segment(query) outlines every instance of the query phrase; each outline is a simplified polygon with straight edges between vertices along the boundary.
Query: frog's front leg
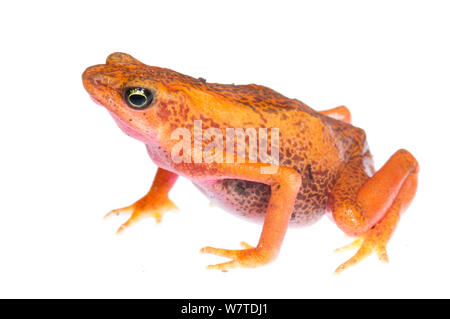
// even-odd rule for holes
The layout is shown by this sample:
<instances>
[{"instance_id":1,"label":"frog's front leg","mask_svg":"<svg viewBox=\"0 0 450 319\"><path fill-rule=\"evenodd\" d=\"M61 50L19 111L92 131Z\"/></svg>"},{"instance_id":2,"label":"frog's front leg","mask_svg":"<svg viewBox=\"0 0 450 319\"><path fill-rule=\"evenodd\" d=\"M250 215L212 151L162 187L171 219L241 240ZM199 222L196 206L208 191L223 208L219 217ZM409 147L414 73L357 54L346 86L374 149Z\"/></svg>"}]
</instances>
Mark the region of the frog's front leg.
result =
<instances>
[{"instance_id":1,"label":"frog's front leg","mask_svg":"<svg viewBox=\"0 0 450 319\"><path fill-rule=\"evenodd\" d=\"M401 214L408 206L414 197L417 186L417 179L419 168L418 164L414 157L406 150L399 150L386 162L384 166L371 177L368 175L370 155L354 157L346 165L330 196L328 206L332 213L336 224L347 234L353 236L361 236L356 242L348 247L360 247L355 255L336 269L337 273L357 263L374 251L382 261L387 261L386 245L395 229Z\"/></svg>"},{"instance_id":2,"label":"frog's front leg","mask_svg":"<svg viewBox=\"0 0 450 319\"><path fill-rule=\"evenodd\" d=\"M277 171L272 174L264 174L264 171L271 165L260 163L238 163L234 163L194 164L190 167L184 167L183 171L187 171L194 179L206 182L213 182L222 179L230 178L247 180L266 184L271 186L271 194L261 235L258 243L256 247L243 243L245 249L239 250L220 249L211 247L204 247L201 252L208 253L231 258L231 261L215 265L208 266L208 268L224 270L239 267L255 267L263 265L273 260L277 257L279 251L286 232L293 209L296 197L301 184L301 176L296 170L286 167L277 167Z\"/></svg>"},{"instance_id":3,"label":"frog's front leg","mask_svg":"<svg viewBox=\"0 0 450 319\"><path fill-rule=\"evenodd\" d=\"M150 190L147 194L132 205L122 208L113 210L106 215L105 218L114 215L131 214L130 218L125 223L121 225L117 232L119 233L129 226L142 218L151 216L155 218L156 222L160 222L164 213L170 210L176 210L177 208L173 202L169 199L168 194L178 178L178 175L169 171L159 168L158 168L152 185Z\"/></svg>"}]
</instances>

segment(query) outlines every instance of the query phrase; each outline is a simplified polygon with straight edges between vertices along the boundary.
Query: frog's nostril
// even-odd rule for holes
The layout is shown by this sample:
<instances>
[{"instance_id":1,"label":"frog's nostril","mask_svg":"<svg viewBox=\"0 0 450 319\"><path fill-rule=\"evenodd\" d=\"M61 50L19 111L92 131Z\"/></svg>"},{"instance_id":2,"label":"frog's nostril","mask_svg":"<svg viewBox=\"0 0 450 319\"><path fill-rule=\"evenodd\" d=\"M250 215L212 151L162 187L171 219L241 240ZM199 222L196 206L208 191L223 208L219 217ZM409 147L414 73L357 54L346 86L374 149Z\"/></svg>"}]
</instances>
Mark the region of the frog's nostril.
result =
<instances>
[{"instance_id":1,"label":"frog's nostril","mask_svg":"<svg viewBox=\"0 0 450 319\"><path fill-rule=\"evenodd\" d=\"M87 91L91 94L94 92L95 88L105 83L105 78L101 72L99 70L97 66L87 68L82 75L82 79L83 85Z\"/></svg>"},{"instance_id":2,"label":"frog's nostril","mask_svg":"<svg viewBox=\"0 0 450 319\"><path fill-rule=\"evenodd\" d=\"M90 78L90 79L94 85L98 85L102 84L103 80L103 76L99 75L94 75L94 76Z\"/></svg>"},{"instance_id":3,"label":"frog's nostril","mask_svg":"<svg viewBox=\"0 0 450 319\"><path fill-rule=\"evenodd\" d=\"M105 77L103 74L104 69L104 65L96 65L88 68L83 72L82 76L83 82L89 82L95 85L100 84L105 81Z\"/></svg>"}]
</instances>

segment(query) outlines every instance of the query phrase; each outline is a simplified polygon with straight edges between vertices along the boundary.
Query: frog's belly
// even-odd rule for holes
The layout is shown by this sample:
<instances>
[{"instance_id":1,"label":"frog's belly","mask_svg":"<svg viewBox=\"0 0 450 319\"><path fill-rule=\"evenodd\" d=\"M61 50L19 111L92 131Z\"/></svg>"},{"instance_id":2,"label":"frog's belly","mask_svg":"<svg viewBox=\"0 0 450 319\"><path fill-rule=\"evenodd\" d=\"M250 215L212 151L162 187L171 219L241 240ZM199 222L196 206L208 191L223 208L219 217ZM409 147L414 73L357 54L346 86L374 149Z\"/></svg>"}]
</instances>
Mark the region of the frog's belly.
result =
<instances>
[{"instance_id":1,"label":"frog's belly","mask_svg":"<svg viewBox=\"0 0 450 319\"><path fill-rule=\"evenodd\" d=\"M263 221L265 216L267 207L271 192L269 185L242 180L232 179L225 179L209 184L200 184L194 183L213 203L229 211L256 221ZM315 222L325 213L328 199L327 192L305 182L302 186L297 196L293 213L291 217L290 225L309 225Z\"/></svg>"}]
</instances>

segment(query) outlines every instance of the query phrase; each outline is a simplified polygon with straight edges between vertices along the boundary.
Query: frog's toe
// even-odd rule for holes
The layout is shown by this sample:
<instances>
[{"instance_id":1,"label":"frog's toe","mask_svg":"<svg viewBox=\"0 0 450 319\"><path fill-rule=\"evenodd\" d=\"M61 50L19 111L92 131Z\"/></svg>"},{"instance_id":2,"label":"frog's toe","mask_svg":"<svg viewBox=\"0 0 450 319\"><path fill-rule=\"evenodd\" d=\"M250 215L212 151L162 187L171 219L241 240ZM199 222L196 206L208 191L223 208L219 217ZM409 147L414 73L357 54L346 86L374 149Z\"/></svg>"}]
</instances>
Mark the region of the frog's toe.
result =
<instances>
[{"instance_id":1,"label":"frog's toe","mask_svg":"<svg viewBox=\"0 0 450 319\"><path fill-rule=\"evenodd\" d=\"M351 266L355 265L374 252L376 253L379 259L383 262L388 263L388 257L385 243L377 238L375 230L370 230L367 234L363 235L352 243L337 250L341 251L354 248L358 248L356 254L344 263L339 266L335 271L336 274L341 272Z\"/></svg>"},{"instance_id":2,"label":"frog's toe","mask_svg":"<svg viewBox=\"0 0 450 319\"><path fill-rule=\"evenodd\" d=\"M131 215L127 221L121 225L117 232L119 234L124 230L133 224L144 218L153 217L157 223L160 223L164 214L169 211L175 211L179 209L170 199L166 198L160 198L157 200L150 201L146 199L138 201L132 205L122 208L113 210L107 214L104 218L107 218L111 216Z\"/></svg>"},{"instance_id":3,"label":"frog's toe","mask_svg":"<svg viewBox=\"0 0 450 319\"><path fill-rule=\"evenodd\" d=\"M350 267L355 265L365 258L371 254L372 250L371 248L364 245L364 242L363 244L356 253L355 255L335 269L335 274L339 274L340 273L344 270Z\"/></svg>"},{"instance_id":4,"label":"frog's toe","mask_svg":"<svg viewBox=\"0 0 450 319\"><path fill-rule=\"evenodd\" d=\"M236 268L240 266L240 265L237 259L238 254L239 250L233 250L216 248L208 246L203 248L199 251L202 253L208 253L223 257L231 258L231 260L223 263L209 265L205 268L209 269L213 269L220 270L224 272L225 272L229 269Z\"/></svg>"},{"instance_id":5,"label":"frog's toe","mask_svg":"<svg viewBox=\"0 0 450 319\"><path fill-rule=\"evenodd\" d=\"M122 233L125 229L136 223L140 220L145 218L152 217L155 219L156 223L161 223L162 219L163 214L167 211L155 210L145 210L135 209L130 217L126 222L121 225L117 231L117 235L118 234ZM175 210L177 208L171 208Z\"/></svg>"},{"instance_id":6,"label":"frog's toe","mask_svg":"<svg viewBox=\"0 0 450 319\"><path fill-rule=\"evenodd\" d=\"M247 243L243 241L241 242L240 243L241 247L247 249L254 249L255 247L251 245L250 245Z\"/></svg>"},{"instance_id":7,"label":"frog's toe","mask_svg":"<svg viewBox=\"0 0 450 319\"><path fill-rule=\"evenodd\" d=\"M228 269L231 269L240 267L240 265L237 260L234 260L234 259L227 262L216 264L209 265L208 264L207 269L213 269L220 270L224 272L227 272Z\"/></svg>"},{"instance_id":8,"label":"frog's toe","mask_svg":"<svg viewBox=\"0 0 450 319\"><path fill-rule=\"evenodd\" d=\"M140 219L139 215L133 213L129 219L124 223L120 226L116 232L116 234L120 234L127 228L138 221Z\"/></svg>"},{"instance_id":9,"label":"frog's toe","mask_svg":"<svg viewBox=\"0 0 450 319\"><path fill-rule=\"evenodd\" d=\"M260 248L256 248L244 242L241 242L241 246L245 248L240 250L223 249L211 247L205 247L200 250L201 253L208 253L223 257L226 257L232 259L230 261L222 263L210 265L207 266L208 269L216 269L224 271L228 269L236 268L240 267L247 268L252 268L261 266L266 264L275 259L276 253L273 251L264 250Z\"/></svg>"},{"instance_id":10,"label":"frog's toe","mask_svg":"<svg viewBox=\"0 0 450 319\"><path fill-rule=\"evenodd\" d=\"M160 223L162 221L162 217L164 213L164 211L154 210L145 210L135 209L129 219L119 227L116 233L120 234L127 228L136 223L142 219L150 217L152 217L155 219L156 223Z\"/></svg>"},{"instance_id":11,"label":"frog's toe","mask_svg":"<svg viewBox=\"0 0 450 319\"><path fill-rule=\"evenodd\" d=\"M349 250L355 249L359 249L360 248L362 244L364 239L363 237L359 237L351 243L347 245L341 247L334 250L336 252L343 252Z\"/></svg>"},{"instance_id":12,"label":"frog's toe","mask_svg":"<svg viewBox=\"0 0 450 319\"><path fill-rule=\"evenodd\" d=\"M134 205L129 206L117 209L112 210L105 215L103 219L107 219L111 217L112 216L116 216L127 215L132 214L134 209L133 206Z\"/></svg>"},{"instance_id":13,"label":"frog's toe","mask_svg":"<svg viewBox=\"0 0 450 319\"><path fill-rule=\"evenodd\" d=\"M234 258L239 254L239 250L224 249L211 247L209 246L205 246L207 247L203 247L200 251L202 253L207 253L212 254L223 257Z\"/></svg>"},{"instance_id":14,"label":"frog's toe","mask_svg":"<svg viewBox=\"0 0 450 319\"><path fill-rule=\"evenodd\" d=\"M389 261L389 260L386 248L384 245L380 245L376 247L376 253L380 261L385 262L383 263L388 263Z\"/></svg>"}]
</instances>

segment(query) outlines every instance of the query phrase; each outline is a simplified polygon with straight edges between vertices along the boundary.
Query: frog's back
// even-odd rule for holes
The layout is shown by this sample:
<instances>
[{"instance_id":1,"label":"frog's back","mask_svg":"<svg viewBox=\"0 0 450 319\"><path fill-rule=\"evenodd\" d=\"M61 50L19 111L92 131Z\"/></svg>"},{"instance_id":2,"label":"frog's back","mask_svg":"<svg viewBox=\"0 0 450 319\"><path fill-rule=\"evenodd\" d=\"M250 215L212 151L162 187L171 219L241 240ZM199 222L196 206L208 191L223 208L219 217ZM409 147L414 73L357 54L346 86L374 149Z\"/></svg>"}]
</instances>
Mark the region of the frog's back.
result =
<instances>
[{"instance_id":1,"label":"frog's back","mask_svg":"<svg viewBox=\"0 0 450 319\"><path fill-rule=\"evenodd\" d=\"M215 89L229 99L233 98L235 103L246 105L250 109L249 114L256 113L258 117L263 119L264 123L259 123L268 128L279 128L279 166L291 167L302 174L302 186L298 194L292 216L291 224L307 225L315 222L325 213L329 194L341 170L350 157L356 154L366 152L365 135L364 131L349 124L328 117L317 112L298 100L289 99L270 89L256 85L236 86L226 86L218 85ZM264 184L234 179L219 180L213 185L196 185L215 202L229 210L248 217L263 220L270 196L270 187Z\"/></svg>"}]
</instances>

